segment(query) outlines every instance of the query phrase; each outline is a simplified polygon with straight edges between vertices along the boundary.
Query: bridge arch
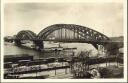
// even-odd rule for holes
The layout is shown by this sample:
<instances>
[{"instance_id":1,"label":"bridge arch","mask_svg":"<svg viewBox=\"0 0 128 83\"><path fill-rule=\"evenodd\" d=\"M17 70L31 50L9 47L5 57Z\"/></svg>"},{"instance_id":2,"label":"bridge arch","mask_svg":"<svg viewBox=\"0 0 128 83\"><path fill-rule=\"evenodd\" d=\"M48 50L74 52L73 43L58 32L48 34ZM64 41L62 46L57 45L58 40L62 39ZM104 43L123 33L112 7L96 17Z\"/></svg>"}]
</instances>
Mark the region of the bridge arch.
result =
<instances>
[{"instance_id":1,"label":"bridge arch","mask_svg":"<svg viewBox=\"0 0 128 83\"><path fill-rule=\"evenodd\" d=\"M37 36L39 40L46 40L47 36L51 34L53 32L60 29L65 29L73 31L73 32L78 34L79 35L85 39L83 39L79 38L80 41L82 41L93 44L96 48L96 44L104 44L102 43L108 40L110 40L108 39L110 38L105 35L95 30L91 29L90 28L79 25L71 24L55 24L53 25L49 26L42 30Z\"/></svg>"},{"instance_id":2,"label":"bridge arch","mask_svg":"<svg viewBox=\"0 0 128 83\"><path fill-rule=\"evenodd\" d=\"M38 35L38 39L42 39L42 40L46 38L49 34L55 31L56 30L65 28L63 29L66 29L71 30L78 33L79 35L83 36L84 33L85 37L88 35L90 37L94 39L96 40L94 41L100 41L98 40L102 41L100 40L104 41L102 40L107 40L110 38L105 35L99 32L89 28L83 26L72 24L55 24L50 26L49 26L42 30Z\"/></svg>"},{"instance_id":3,"label":"bridge arch","mask_svg":"<svg viewBox=\"0 0 128 83\"><path fill-rule=\"evenodd\" d=\"M18 32L16 36L16 39L25 40L32 40L36 39L36 34L33 32L29 30L23 30L19 32Z\"/></svg>"},{"instance_id":4,"label":"bridge arch","mask_svg":"<svg viewBox=\"0 0 128 83\"><path fill-rule=\"evenodd\" d=\"M37 35L33 32L29 30L23 30L19 32L18 32L16 36L15 35L15 40L14 40L17 45L20 46L21 44L21 40L27 40L34 41L32 42L36 45L37 49L41 49L44 48L43 43L43 41L39 40L37 40Z\"/></svg>"}]
</instances>

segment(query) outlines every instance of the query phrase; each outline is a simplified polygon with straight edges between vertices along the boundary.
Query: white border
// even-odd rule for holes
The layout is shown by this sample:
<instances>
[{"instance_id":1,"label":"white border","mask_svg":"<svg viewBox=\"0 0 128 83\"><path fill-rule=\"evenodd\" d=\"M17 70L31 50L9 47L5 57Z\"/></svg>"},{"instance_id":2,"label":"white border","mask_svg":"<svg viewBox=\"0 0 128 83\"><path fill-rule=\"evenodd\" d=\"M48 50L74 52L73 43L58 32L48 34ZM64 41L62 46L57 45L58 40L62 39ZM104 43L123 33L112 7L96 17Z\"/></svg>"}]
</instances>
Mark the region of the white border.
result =
<instances>
[{"instance_id":1,"label":"white border","mask_svg":"<svg viewBox=\"0 0 128 83\"><path fill-rule=\"evenodd\" d=\"M92 3L90 2L94 3L97 2L95 3L99 2L98 3L102 2L100 3L105 2L115 2L119 3L123 1L121 0L2 0L6 3L22 3L26 2L24 3L29 2L27 3L31 2L29 3L33 2L37 3L40 2L49 2L53 3L56 2L54 3L59 2L64 2L65 3L74 2L78 3L76 2L87 2Z\"/></svg>"},{"instance_id":2,"label":"white border","mask_svg":"<svg viewBox=\"0 0 128 83\"><path fill-rule=\"evenodd\" d=\"M127 15L127 0L123 0L123 3L124 10L123 12L124 18L123 22L124 20L124 36L125 34L124 39L124 78L122 79L78 79L80 80L76 79L33 79L35 80L31 79L15 79L17 80L11 79L12 80L7 79L3 79L3 73L2 71L4 71L3 68L3 54L4 56L3 52L4 54L3 49L3 43L4 27L4 4L7 3L27 3L32 2L36 3L43 2L51 3L62 2L64 3L75 2L75 3L82 2L82 3L87 2L92 3L90 2L94 3L107 2L105 3L114 2L121 3L122 1L122 0L2 0L1 2L1 81L4 82L127 82L127 17L126 19ZM20 81L21 80L23 81Z\"/></svg>"}]
</instances>

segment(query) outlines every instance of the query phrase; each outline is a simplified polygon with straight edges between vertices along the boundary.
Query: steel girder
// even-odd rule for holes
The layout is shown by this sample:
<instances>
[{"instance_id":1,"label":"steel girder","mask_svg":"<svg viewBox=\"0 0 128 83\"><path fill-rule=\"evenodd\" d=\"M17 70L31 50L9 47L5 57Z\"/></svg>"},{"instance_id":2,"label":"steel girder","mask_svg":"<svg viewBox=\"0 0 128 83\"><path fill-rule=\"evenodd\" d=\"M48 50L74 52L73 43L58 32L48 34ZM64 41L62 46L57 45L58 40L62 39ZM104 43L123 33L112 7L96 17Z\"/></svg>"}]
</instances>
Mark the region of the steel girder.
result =
<instances>
[{"instance_id":1,"label":"steel girder","mask_svg":"<svg viewBox=\"0 0 128 83\"><path fill-rule=\"evenodd\" d=\"M33 32L29 30L24 30L20 31L18 34L17 32L16 39L23 40L35 40L36 38L36 34Z\"/></svg>"},{"instance_id":2,"label":"steel girder","mask_svg":"<svg viewBox=\"0 0 128 83\"><path fill-rule=\"evenodd\" d=\"M49 26L41 31L37 36L38 38L37 39L41 40L45 40L47 36L51 34L53 32L60 29L65 29L73 31L80 35L80 36L85 38L85 40L94 42L95 45L95 41L97 44L97 42L101 43L102 41L102 43L108 41L109 39L107 36L99 32L89 28L83 26L72 24L56 24L54 25Z\"/></svg>"}]
</instances>

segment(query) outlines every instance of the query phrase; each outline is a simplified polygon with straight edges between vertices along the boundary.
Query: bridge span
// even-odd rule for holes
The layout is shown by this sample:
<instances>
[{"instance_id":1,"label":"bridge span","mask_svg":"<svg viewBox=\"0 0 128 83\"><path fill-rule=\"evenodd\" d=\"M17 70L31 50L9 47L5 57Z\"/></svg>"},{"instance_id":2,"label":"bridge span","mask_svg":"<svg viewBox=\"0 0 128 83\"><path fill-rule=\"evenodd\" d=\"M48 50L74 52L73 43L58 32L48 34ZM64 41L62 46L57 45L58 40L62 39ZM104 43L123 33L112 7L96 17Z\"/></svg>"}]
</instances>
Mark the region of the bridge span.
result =
<instances>
[{"instance_id":1,"label":"bridge span","mask_svg":"<svg viewBox=\"0 0 128 83\"><path fill-rule=\"evenodd\" d=\"M76 43L74 42L81 43L87 43L91 44L96 48L98 49L98 45L100 45L104 46L110 41L109 37L108 37L105 35L97 31L84 26L73 24L56 24L49 26L39 32L39 34L37 34L29 30L23 30L17 33L18 34L14 36L14 40L17 45L21 45L21 41L24 40L29 40L34 42L37 47L39 47L39 49L43 49L44 47L43 41L48 41L63 42L74 43L72 42Z\"/></svg>"}]
</instances>

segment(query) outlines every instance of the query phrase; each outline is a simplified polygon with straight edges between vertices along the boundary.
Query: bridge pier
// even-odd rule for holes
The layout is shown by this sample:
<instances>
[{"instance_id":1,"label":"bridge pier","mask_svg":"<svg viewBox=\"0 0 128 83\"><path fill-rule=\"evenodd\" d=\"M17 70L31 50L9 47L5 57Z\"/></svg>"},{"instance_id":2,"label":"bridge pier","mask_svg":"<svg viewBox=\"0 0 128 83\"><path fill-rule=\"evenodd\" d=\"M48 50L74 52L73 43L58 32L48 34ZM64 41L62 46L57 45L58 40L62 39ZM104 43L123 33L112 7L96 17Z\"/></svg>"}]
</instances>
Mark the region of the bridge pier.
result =
<instances>
[{"instance_id":1,"label":"bridge pier","mask_svg":"<svg viewBox=\"0 0 128 83\"><path fill-rule=\"evenodd\" d=\"M35 42L34 40L34 44L35 44L37 50L39 50L44 49L44 45L43 41L36 40Z\"/></svg>"},{"instance_id":2,"label":"bridge pier","mask_svg":"<svg viewBox=\"0 0 128 83\"><path fill-rule=\"evenodd\" d=\"M21 40L14 40L14 41L17 46L21 46Z\"/></svg>"}]
</instances>

